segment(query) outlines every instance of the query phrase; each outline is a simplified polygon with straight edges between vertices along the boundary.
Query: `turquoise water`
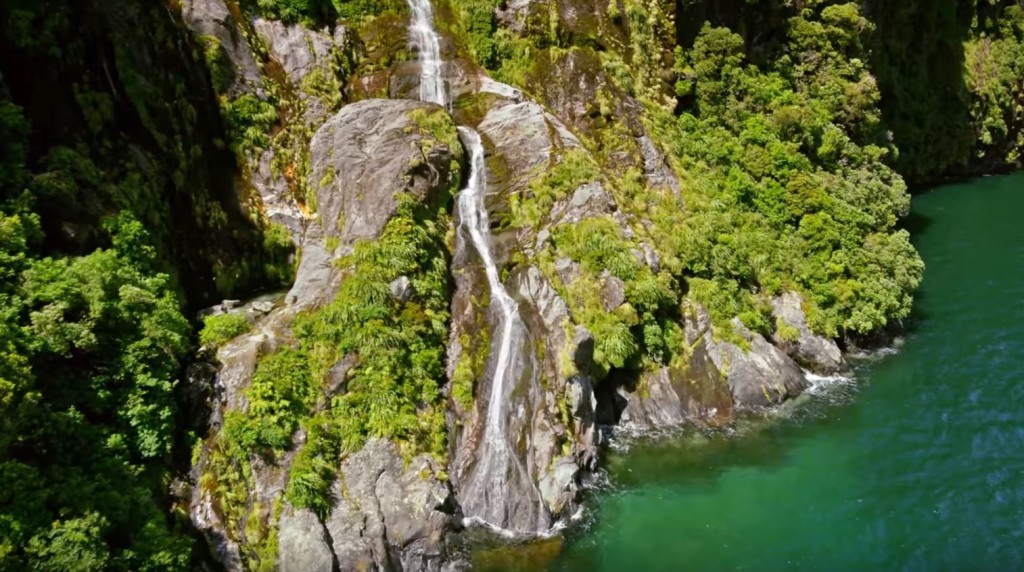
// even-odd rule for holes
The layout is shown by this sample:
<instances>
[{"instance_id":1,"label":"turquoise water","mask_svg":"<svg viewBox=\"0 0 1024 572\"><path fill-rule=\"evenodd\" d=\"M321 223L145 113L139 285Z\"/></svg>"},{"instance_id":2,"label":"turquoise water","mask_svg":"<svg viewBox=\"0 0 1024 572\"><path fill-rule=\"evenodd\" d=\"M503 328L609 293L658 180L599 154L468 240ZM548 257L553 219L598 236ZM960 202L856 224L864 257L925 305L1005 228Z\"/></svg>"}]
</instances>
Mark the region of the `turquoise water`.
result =
<instances>
[{"instance_id":1,"label":"turquoise water","mask_svg":"<svg viewBox=\"0 0 1024 572\"><path fill-rule=\"evenodd\" d=\"M557 571L682 570L1024 570L1024 175L949 186L915 198L910 226L928 267L906 341L899 353L857 365L855 383L832 385L774 415L779 419L736 431L745 435L703 437L689 434L668 442L635 446L608 459L610 487L591 501L589 521L559 546L533 551L534 560L521 560L524 570L542 565Z\"/></svg>"}]
</instances>

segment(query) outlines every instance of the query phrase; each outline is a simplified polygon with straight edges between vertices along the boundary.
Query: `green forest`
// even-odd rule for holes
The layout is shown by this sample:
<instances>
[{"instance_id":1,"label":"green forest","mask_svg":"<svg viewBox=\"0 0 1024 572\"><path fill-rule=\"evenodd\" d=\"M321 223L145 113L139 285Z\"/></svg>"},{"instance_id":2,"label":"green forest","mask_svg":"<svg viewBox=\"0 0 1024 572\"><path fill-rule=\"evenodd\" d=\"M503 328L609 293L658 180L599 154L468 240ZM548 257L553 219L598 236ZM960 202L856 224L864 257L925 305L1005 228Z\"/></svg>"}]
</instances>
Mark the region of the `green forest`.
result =
<instances>
[{"instance_id":1,"label":"green forest","mask_svg":"<svg viewBox=\"0 0 1024 572\"><path fill-rule=\"evenodd\" d=\"M218 101L224 87L208 48L182 28L175 2L10 0L0 10L0 570L185 570L202 558L183 514L172 506L171 479L186 470L200 427L185 405L184 371L201 345L215 346L248 329L237 317L199 322L196 312L221 300L287 287L293 271L291 240L267 221L257 198L236 190L232 182L247 150L266 145L277 120L275 108L259 100ZM650 239L669 256L661 275L640 267L616 235L593 220L587 229L556 228L552 247L595 274L606 269L624 280L639 316L614 316L580 298L579 309L600 339L597 362L608 370L641 359L663 360L673 341L662 316L685 292L706 305L717 324L738 316L754 331L775 329L765 297L789 289L805 294L813 330L837 339L865 339L907 318L924 269L904 225L911 189L950 179L1018 169L1024 149L1024 9L1014 0L837 1L833 0L676 0L674 21L662 21L639 0L609 5L633 27L636 54L666 33L672 39L671 62L633 60L617 86L644 103L644 119L686 184L679 198L658 196L626 171L615 182L617 197L651 210ZM369 435L393 438L414 450L443 454L446 439L438 386L421 380L443 382L449 287L444 247L448 213L404 203L378 243L361 244L348 260L359 268L330 305L295 326L302 345L262 361L253 382L254 408L226 419L223 458L287 446L299 418L316 401L302 375L315 375L354 346L362 351L364 368L347 395L319 416L286 494L290 503L320 511L334 470L317 459L356 449ZM499 28L495 0L447 0L460 46L493 76L529 91L545 54L599 44L601 39L560 34L555 23L524 37ZM404 7L388 0L255 0L241 3L244 13L315 25L358 21ZM534 199L513 205L508 224L529 225L543 216L547 204L596 176L594 165L571 160L532 183ZM404 273L416 282L415 309L397 313L383 302L388 282ZM396 386L402 403L377 403L359 387L383 380ZM437 407L426 422L407 413L415 402ZM264 414L276 423L253 422Z\"/></svg>"}]
</instances>

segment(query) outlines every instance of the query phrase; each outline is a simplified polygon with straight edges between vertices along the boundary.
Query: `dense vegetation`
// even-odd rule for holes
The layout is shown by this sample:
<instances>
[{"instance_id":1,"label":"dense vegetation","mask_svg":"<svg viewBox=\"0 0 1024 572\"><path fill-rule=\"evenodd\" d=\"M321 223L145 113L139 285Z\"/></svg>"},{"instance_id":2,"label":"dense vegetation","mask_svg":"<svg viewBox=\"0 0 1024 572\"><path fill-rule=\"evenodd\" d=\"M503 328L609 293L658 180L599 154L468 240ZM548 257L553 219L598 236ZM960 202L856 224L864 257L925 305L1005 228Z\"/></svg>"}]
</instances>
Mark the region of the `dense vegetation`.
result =
<instances>
[{"instance_id":1,"label":"dense vegetation","mask_svg":"<svg viewBox=\"0 0 1024 572\"><path fill-rule=\"evenodd\" d=\"M684 183L679 196L652 188L637 169L610 169L582 152L567 152L534 178L527 196L513 198L507 223L523 227L554 225L536 260L596 339L597 373L673 361L681 345L679 312L685 296L705 304L725 337L737 315L749 329L772 333L769 297L789 289L803 293L813 329L833 337L869 335L906 316L923 268L898 220L909 207L905 182L1019 167L1024 140L1024 12L1015 0L891 2L749 0L605 3L601 23L590 30L559 20L557 10L533 10L520 33L500 23L497 0L439 1L439 26L457 39L456 47L500 78L542 98L556 63L586 51L611 81L594 103L595 131L579 134L600 160L626 140L614 100L625 94L641 102L641 118ZM235 194L235 174L269 148L300 202L315 211L306 176L310 125L297 120L311 95L332 112L352 98L356 68L370 76L404 57L404 2L397 0L242 0L243 12L318 27L344 21L369 39L359 56L337 52L329 70L313 71L297 89L274 77L258 94L233 92L230 63L215 37L188 38L162 3L10 0L0 10L0 570L163 570L189 567L190 548L165 499L174 465L187 456L186 425L176 403L176 386L188 355L198 344L216 347L252 328L243 315L209 317L198 339L187 314L207 302L288 281L290 237L284 229L266 227L256 197ZM280 507L246 507L252 458L280 459L301 427L308 440L293 462L284 499L324 515L340 457L376 435L402 443L403 452L445 455L444 366L449 287L445 209L404 200L379 241L360 243L343 263L349 274L333 303L297 319L290 343L260 358L244 411L231 411L215 440L202 486L215 492L232 529L246 529L249 563L272 563L275 540L262 515L279 513ZM628 238L617 220L598 216L573 225L549 220L552 207L589 182L602 182L634 227ZM479 355L457 367L452 393L462 405L470 404ZM603 306L600 287L620 281L626 302L611 310ZM661 264L656 273L634 255L641 240L657 249ZM417 119L437 139L453 130L445 117ZM392 296L391 283L402 275L412 282L408 300ZM556 260L570 259L575 279L563 284Z\"/></svg>"},{"instance_id":2,"label":"dense vegetation","mask_svg":"<svg viewBox=\"0 0 1024 572\"><path fill-rule=\"evenodd\" d=\"M744 290L772 296L785 288L803 291L811 303L811 326L828 336L871 333L909 314L913 291L919 283L923 268L904 231L893 231L898 218L909 211L909 197L902 179L885 164L885 157L895 151L880 132L879 91L864 65L862 34L871 27L854 4L836 4L792 18L784 51L770 68L746 64L742 37L723 28L704 27L689 52L679 52L677 94L692 101L692 110L665 125L663 136L686 170L704 174L687 195L692 216L669 241L711 312L726 320L737 312L735 293Z\"/></svg>"},{"instance_id":3,"label":"dense vegetation","mask_svg":"<svg viewBox=\"0 0 1024 572\"><path fill-rule=\"evenodd\" d=\"M521 34L501 26L489 0L453 4L460 21L455 28L468 52L499 77L543 98L551 78L546 69L569 52L592 50L596 37L618 55L599 53L614 86L644 102L644 120L685 180L679 200L647 188L631 173L604 173L620 204L645 223L636 230L657 247L674 279L664 283L677 292L685 291L708 308L726 336L730 318L740 315L747 326L768 334L775 328L767 299L787 289L803 292L813 329L832 337L869 335L907 316L923 267L898 221L910 208L903 175L918 180L965 172L1015 167L1019 163L1022 84L1021 8L1012 2L978 3L927 2L919 5L818 0L795 5L766 1L712 4L695 0L678 5L673 110L652 87L649 54L659 52L662 33L651 19L658 6L634 2L609 5L607 16L630 30L629 43L617 43L614 29L579 21L569 32L562 28L557 11L530 11ZM560 196L551 193L547 180L594 180L594 169L568 157L531 186L531 198L513 197L511 224L530 227ZM636 354L655 329L631 317L618 325L617 346ZM623 139L616 124L599 126L586 136L599 148ZM606 114L611 96L598 92L601 115ZM633 342L626 344L622 326L631 326ZM576 252L572 260L584 260L595 252ZM615 62L630 61L625 71ZM556 254L568 254L556 243Z\"/></svg>"},{"instance_id":4,"label":"dense vegetation","mask_svg":"<svg viewBox=\"0 0 1024 572\"><path fill-rule=\"evenodd\" d=\"M162 7L118 2L90 3L5 1L0 12L0 386L0 570L169 570L189 568L192 544L168 509L167 493L175 460L185 454L176 387L194 340L187 312L216 297L270 283L287 273L287 248L241 206L230 184L235 164L214 145L219 121L203 72L201 47L179 50L180 34ZM269 256L263 249L265 240L277 254Z\"/></svg>"}]
</instances>

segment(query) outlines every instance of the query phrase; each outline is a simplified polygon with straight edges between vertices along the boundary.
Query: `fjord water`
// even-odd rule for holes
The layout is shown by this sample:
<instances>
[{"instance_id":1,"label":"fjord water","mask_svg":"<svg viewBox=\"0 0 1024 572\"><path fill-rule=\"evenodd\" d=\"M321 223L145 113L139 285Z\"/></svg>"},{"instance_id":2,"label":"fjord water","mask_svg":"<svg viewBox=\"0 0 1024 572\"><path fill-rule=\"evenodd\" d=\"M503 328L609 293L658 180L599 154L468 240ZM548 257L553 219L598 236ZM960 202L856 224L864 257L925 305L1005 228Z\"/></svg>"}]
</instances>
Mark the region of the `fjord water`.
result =
<instances>
[{"instance_id":1,"label":"fjord water","mask_svg":"<svg viewBox=\"0 0 1024 572\"><path fill-rule=\"evenodd\" d=\"M1024 174L949 186L915 198L909 226L927 267L905 343L898 353L856 365L856 382L817 388L810 397L775 415L772 423L741 425L734 436L684 436L670 442L635 447L608 460L610 488L593 496L589 523L561 549L532 552L558 556L522 561L521 567L570 571L667 570L1024 570Z\"/></svg>"}]
</instances>

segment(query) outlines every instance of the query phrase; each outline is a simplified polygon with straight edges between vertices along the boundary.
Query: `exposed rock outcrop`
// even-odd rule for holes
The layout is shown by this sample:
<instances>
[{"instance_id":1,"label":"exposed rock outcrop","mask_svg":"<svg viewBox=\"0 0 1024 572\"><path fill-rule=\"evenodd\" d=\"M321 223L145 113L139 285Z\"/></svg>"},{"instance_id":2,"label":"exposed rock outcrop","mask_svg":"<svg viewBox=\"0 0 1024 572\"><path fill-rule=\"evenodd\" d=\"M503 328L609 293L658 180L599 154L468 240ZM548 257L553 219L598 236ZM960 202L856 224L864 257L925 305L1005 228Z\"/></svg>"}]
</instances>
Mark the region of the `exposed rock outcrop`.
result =
<instances>
[{"instance_id":1,"label":"exposed rock outcrop","mask_svg":"<svg viewBox=\"0 0 1024 572\"><path fill-rule=\"evenodd\" d=\"M232 67L230 93L233 97L249 92L262 92L263 80L259 67L245 37L241 23L237 18L240 14L233 12L224 0L182 0L182 14L185 24L206 43L216 42L215 46L207 45L208 50L221 50Z\"/></svg>"},{"instance_id":2,"label":"exposed rock outcrop","mask_svg":"<svg viewBox=\"0 0 1024 572\"><path fill-rule=\"evenodd\" d=\"M396 191L410 194L418 200L424 200L430 191L446 187L459 168L462 149L454 139L439 145L422 143L425 135L412 116L417 112L424 116L445 112L436 105L407 100L366 100L346 106L319 129L310 142L311 180L317 181L317 211L327 234L341 239L342 244L349 244L361 238L373 238L379 234L396 208Z\"/></svg>"},{"instance_id":3,"label":"exposed rock outcrop","mask_svg":"<svg viewBox=\"0 0 1024 572\"><path fill-rule=\"evenodd\" d=\"M776 332L772 340L800 365L820 374L832 374L838 372L843 366L842 352L834 341L813 333L808 325L806 316L803 310L803 301L798 293L788 292L772 300L774 314L781 323L790 328L788 336L781 326Z\"/></svg>"},{"instance_id":4,"label":"exposed rock outcrop","mask_svg":"<svg viewBox=\"0 0 1024 572\"><path fill-rule=\"evenodd\" d=\"M443 470L431 456L421 455L405 464L395 444L374 438L359 452L345 460L341 467L341 478L335 485L336 504L325 521L309 510L290 511L281 516L279 528L279 554L280 570L302 572L359 571L376 568L412 572L440 570L442 557L446 555L445 533L458 525L460 519L450 485L439 478Z\"/></svg>"},{"instance_id":5,"label":"exposed rock outcrop","mask_svg":"<svg viewBox=\"0 0 1024 572\"><path fill-rule=\"evenodd\" d=\"M414 101L365 101L345 107L316 133L310 150L318 183L314 193L322 210L304 232L302 260L294 284L283 305L255 315L254 330L228 343L217 353L221 366L214 384L215 393L210 442L195 467L195 481L212 485L194 487L191 508L193 523L206 535L219 561L230 571L253 566L252 544L268 534L252 538L249 528L276 529L281 570L361 570L366 569L437 570L446 559L445 532L458 525L457 508L450 485L444 479L444 469L430 456L413 457L407 465L393 443L374 439L362 450L340 462L339 481L335 484L331 509L323 518L306 509L296 510L282 500L293 459L307 440L302 429L293 436L293 447L273 458L251 456L246 481L233 484L232 496L244 503L245 522L226 516L224 494L215 484L221 479L239 478L219 472L235 470L211 459L222 421L227 413L248 410L247 391L261 357L295 343L290 327L297 313L330 301L345 275L335 263L336 255L350 250L356 240L378 238L395 210L399 195L404 194L419 203L442 205L457 180L462 147L454 144L454 130L443 122L428 130L416 123L415 114L444 113L439 107ZM347 356L329 370L323 383L329 393L344 391L346 372L359 363ZM281 505L280 517L271 509Z\"/></svg>"}]
</instances>

